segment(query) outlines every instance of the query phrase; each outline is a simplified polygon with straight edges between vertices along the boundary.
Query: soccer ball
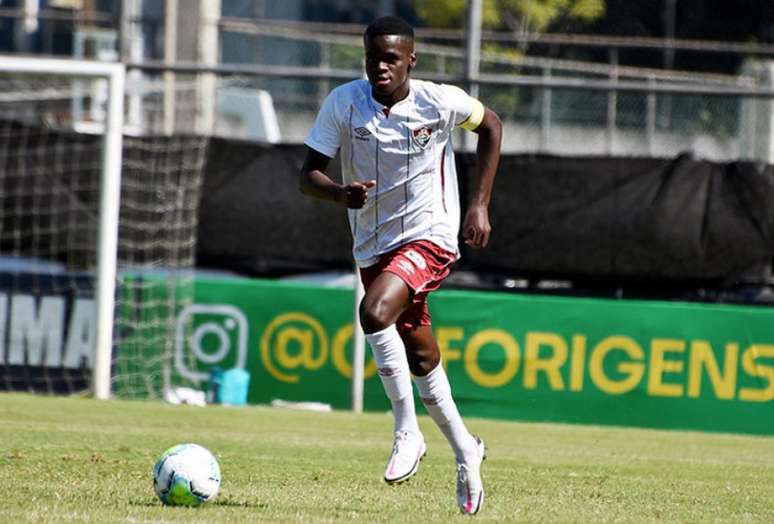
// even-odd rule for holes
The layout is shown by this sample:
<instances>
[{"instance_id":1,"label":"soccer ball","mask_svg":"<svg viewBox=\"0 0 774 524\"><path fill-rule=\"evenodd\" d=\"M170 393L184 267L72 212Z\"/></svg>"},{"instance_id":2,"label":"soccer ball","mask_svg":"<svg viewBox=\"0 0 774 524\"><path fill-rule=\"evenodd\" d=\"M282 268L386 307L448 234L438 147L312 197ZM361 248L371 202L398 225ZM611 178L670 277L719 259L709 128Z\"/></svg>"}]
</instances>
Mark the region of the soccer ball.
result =
<instances>
[{"instance_id":1,"label":"soccer ball","mask_svg":"<svg viewBox=\"0 0 774 524\"><path fill-rule=\"evenodd\" d=\"M159 498L165 505L176 506L197 506L216 497L219 490L221 479L220 469L217 460L208 449L196 444L187 443L174 446L165 451L161 457L156 463L153 470L154 482L154 489Z\"/></svg>"}]
</instances>

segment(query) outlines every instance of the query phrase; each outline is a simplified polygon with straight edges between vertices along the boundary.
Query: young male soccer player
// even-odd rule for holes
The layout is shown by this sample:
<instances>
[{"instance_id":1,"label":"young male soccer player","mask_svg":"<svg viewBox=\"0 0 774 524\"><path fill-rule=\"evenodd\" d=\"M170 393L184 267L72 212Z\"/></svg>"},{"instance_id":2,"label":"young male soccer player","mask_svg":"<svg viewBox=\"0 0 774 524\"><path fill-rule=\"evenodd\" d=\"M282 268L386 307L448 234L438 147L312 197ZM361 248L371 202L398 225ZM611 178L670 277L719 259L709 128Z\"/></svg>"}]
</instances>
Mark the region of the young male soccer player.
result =
<instances>
[{"instance_id":1,"label":"young male soccer player","mask_svg":"<svg viewBox=\"0 0 774 524\"><path fill-rule=\"evenodd\" d=\"M307 154L300 181L303 193L347 206L355 256L366 293L360 306L360 321L370 346L395 418L395 441L383 478L389 483L402 482L415 474L427 448L417 423L410 373L425 407L453 448L457 464L457 500L462 513L476 514L485 498L480 471L485 454L484 441L468 432L458 412L431 328L426 295L438 288L459 256L457 240L461 215L451 136L457 126L478 133L478 182L463 223L462 234L468 246L486 247L490 233L488 208L500 152L501 124L496 114L459 88L408 78L416 63L413 28L398 17L383 17L373 22L364 33L367 80L356 80L334 89L327 97L306 140ZM339 150L344 184L335 183L326 174L327 165Z\"/></svg>"}]
</instances>

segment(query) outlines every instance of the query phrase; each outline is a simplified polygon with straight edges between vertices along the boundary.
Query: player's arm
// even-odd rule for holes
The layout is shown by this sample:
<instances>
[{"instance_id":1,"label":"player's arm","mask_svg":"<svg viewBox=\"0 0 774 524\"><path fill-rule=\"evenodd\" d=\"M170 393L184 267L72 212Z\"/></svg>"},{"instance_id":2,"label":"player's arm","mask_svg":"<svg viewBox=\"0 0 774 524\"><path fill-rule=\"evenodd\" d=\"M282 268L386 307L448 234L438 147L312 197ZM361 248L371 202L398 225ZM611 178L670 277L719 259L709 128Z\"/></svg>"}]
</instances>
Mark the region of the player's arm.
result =
<instances>
[{"instance_id":1,"label":"player's arm","mask_svg":"<svg viewBox=\"0 0 774 524\"><path fill-rule=\"evenodd\" d=\"M502 133L502 123L495 112L481 105L483 113L480 117L480 123L475 125L476 116L475 112L460 126L478 134L477 155L477 183L467 209L462 228L462 233L466 243L473 247L487 247L491 231L488 213L488 208L491 198L494 181L499 161Z\"/></svg>"},{"instance_id":2,"label":"player's arm","mask_svg":"<svg viewBox=\"0 0 774 524\"><path fill-rule=\"evenodd\" d=\"M349 208L362 208L367 200L367 190L375 186L375 181L362 182L356 182L346 185L342 185L335 182L326 174L331 158L307 146L307 154L300 175L300 189L305 195L341 204Z\"/></svg>"}]
</instances>

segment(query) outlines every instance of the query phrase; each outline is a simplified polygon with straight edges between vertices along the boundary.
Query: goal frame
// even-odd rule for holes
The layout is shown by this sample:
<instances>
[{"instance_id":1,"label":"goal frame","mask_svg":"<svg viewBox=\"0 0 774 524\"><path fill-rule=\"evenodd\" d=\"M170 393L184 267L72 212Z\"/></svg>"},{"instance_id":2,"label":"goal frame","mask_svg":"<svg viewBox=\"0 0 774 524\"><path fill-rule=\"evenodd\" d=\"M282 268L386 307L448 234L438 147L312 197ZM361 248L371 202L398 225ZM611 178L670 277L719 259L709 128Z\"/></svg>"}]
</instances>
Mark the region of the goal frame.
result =
<instances>
[{"instance_id":1,"label":"goal frame","mask_svg":"<svg viewBox=\"0 0 774 524\"><path fill-rule=\"evenodd\" d=\"M95 398L105 400L111 397L111 364L117 268L118 231L122 161L124 105L125 68L124 64L78 60L12 56L0 54L0 72L36 74L78 78L104 78L108 83L107 103L102 142L97 253L95 300L96 310L95 343L92 376L92 392Z\"/></svg>"}]
</instances>

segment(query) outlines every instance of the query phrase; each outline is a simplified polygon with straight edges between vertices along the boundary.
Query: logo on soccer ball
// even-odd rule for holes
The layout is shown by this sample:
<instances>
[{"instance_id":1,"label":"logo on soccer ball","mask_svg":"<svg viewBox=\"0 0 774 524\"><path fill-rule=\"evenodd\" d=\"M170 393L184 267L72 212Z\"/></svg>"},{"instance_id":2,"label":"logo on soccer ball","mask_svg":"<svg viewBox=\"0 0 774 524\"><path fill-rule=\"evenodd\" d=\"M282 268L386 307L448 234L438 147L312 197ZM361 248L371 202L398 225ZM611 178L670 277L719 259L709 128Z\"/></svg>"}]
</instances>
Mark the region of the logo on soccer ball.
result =
<instances>
[{"instance_id":1,"label":"logo on soccer ball","mask_svg":"<svg viewBox=\"0 0 774 524\"><path fill-rule=\"evenodd\" d=\"M414 141L419 147L424 149L427 146L431 139L433 130L427 126L423 126L412 131L413 139Z\"/></svg>"}]
</instances>

